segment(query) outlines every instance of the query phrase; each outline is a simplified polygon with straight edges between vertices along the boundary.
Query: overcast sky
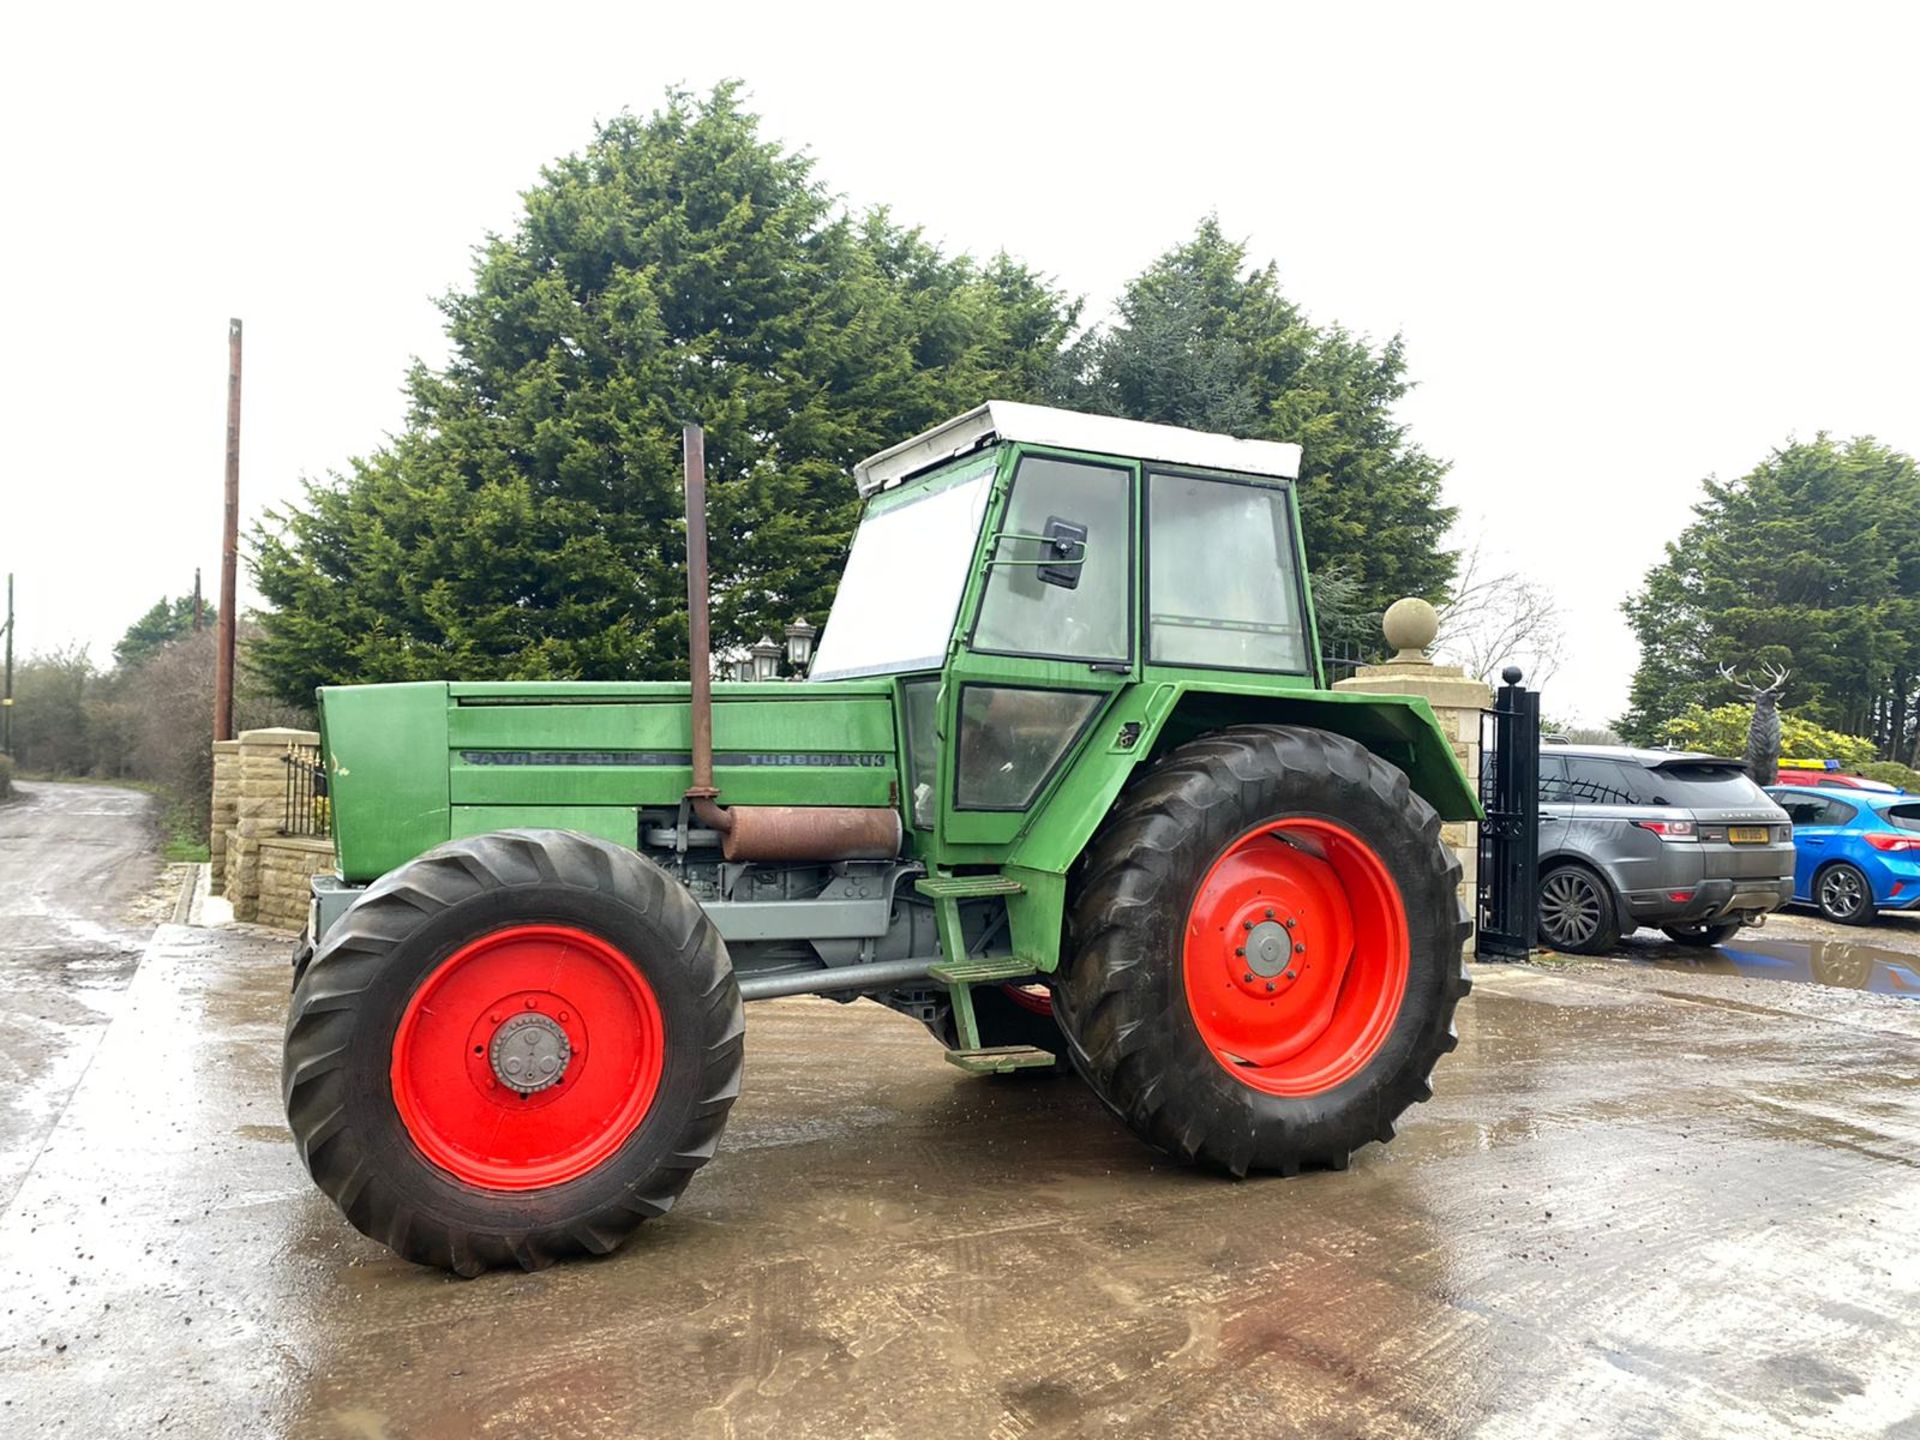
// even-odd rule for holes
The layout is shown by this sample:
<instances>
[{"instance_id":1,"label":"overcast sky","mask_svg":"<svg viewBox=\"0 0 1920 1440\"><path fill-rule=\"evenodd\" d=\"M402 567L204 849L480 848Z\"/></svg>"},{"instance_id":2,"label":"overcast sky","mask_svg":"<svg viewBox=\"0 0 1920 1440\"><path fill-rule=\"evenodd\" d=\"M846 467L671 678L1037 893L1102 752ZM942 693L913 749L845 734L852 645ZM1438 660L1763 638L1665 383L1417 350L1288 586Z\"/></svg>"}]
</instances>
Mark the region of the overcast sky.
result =
<instances>
[{"instance_id":1,"label":"overcast sky","mask_svg":"<svg viewBox=\"0 0 1920 1440\"><path fill-rule=\"evenodd\" d=\"M0 231L8 326L0 361L7 439L0 475L0 568L18 573L20 649L85 640L103 660L127 623L162 594L217 585L227 317L247 323L243 503L247 520L399 427L407 360L445 355L434 296L465 283L473 244L508 226L543 162L584 145L597 118L654 108L667 85L741 76L771 135L814 152L821 177L855 206L884 202L954 250L1011 250L1105 312L1124 281L1213 210L1313 315L1381 338L1403 331L1418 389L1403 411L1419 443L1453 463L1447 490L1474 536L1555 587L1568 616L1569 654L1545 701L1548 713L1598 721L1620 712L1636 653L1617 606L1687 517L1702 476L1742 474L1784 438L1829 429L1920 450L1920 283L1912 6L1093 6L387 5L32 7L13 12L0 69L7 222Z\"/></svg>"}]
</instances>

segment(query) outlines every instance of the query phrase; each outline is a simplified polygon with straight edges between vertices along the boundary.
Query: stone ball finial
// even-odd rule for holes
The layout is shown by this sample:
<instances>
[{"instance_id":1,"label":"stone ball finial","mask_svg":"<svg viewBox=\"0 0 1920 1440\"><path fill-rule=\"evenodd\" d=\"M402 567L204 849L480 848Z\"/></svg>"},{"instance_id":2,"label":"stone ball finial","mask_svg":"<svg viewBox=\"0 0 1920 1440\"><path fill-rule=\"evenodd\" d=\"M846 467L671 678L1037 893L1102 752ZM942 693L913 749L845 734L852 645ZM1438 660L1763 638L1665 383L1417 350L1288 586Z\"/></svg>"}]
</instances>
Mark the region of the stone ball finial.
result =
<instances>
[{"instance_id":1,"label":"stone ball finial","mask_svg":"<svg viewBox=\"0 0 1920 1440\"><path fill-rule=\"evenodd\" d=\"M1439 617L1433 606L1423 599L1408 597L1397 601L1386 610L1382 623L1382 629L1387 642L1396 652L1390 663L1426 663L1425 649L1432 644L1438 633Z\"/></svg>"}]
</instances>

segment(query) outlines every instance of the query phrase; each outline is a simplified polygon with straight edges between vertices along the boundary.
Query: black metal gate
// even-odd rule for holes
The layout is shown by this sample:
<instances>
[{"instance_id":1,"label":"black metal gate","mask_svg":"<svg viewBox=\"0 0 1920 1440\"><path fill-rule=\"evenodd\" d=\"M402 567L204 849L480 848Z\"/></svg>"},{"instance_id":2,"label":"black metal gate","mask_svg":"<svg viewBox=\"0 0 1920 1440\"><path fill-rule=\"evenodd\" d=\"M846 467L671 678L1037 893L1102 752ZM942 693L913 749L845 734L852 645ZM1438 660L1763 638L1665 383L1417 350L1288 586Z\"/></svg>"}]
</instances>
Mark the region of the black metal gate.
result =
<instances>
[{"instance_id":1,"label":"black metal gate","mask_svg":"<svg viewBox=\"0 0 1920 1440\"><path fill-rule=\"evenodd\" d=\"M1496 692L1493 710L1482 718L1480 787L1485 818L1479 827L1476 954L1481 959L1525 958L1533 948L1536 923L1538 860L1539 692L1524 689L1519 668L1509 666L1501 676L1506 683Z\"/></svg>"}]
</instances>

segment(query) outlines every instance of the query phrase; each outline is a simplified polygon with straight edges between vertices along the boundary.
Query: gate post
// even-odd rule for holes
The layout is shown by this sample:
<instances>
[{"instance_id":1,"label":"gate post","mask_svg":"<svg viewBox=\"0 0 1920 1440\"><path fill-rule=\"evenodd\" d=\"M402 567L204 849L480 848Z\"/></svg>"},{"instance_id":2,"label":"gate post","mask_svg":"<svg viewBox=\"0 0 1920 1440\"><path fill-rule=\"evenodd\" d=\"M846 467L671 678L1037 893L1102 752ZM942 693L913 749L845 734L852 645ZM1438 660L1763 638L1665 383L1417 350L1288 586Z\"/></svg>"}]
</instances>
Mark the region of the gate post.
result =
<instances>
[{"instance_id":1,"label":"gate post","mask_svg":"<svg viewBox=\"0 0 1920 1440\"><path fill-rule=\"evenodd\" d=\"M1457 759L1469 778L1480 774L1481 722L1492 700L1492 689L1457 666L1436 665L1424 653L1437 634L1438 618L1431 605L1420 599L1402 599L1390 607L1383 618L1382 631L1395 653L1385 664L1360 666L1351 677L1333 683L1334 690L1417 696L1427 701L1439 721ZM1456 852L1463 870L1459 894L1469 916L1478 919L1477 892L1479 856L1478 827L1470 822L1448 822L1443 827L1443 840Z\"/></svg>"},{"instance_id":2,"label":"gate post","mask_svg":"<svg viewBox=\"0 0 1920 1440\"><path fill-rule=\"evenodd\" d=\"M1538 847L1539 693L1522 687L1522 670L1509 665L1484 728L1486 757L1479 777L1485 818L1480 837L1480 880L1477 899L1476 957L1483 959L1525 959L1533 948L1537 918Z\"/></svg>"}]
</instances>

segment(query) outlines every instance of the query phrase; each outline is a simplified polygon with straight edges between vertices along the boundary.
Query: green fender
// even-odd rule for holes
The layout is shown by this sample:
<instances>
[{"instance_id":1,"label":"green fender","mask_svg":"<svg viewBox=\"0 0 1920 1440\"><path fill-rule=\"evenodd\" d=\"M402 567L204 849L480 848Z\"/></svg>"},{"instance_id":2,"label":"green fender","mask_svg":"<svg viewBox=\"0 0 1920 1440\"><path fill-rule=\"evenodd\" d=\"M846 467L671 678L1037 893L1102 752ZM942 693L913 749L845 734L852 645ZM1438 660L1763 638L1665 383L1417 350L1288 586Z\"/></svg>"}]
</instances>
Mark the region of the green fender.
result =
<instances>
[{"instance_id":1,"label":"green fender","mask_svg":"<svg viewBox=\"0 0 1920 1440\"><path fill-rule=\"evenodd\" d=\"M1174 681L1129 686L1101 718L1076 760L1013 848L1003 872L1023 885L1023 892L1008 899L1010 936L1015 955L1047 973L1059 964L1068 871L1084 850L1139 764L1197 736L1233 725L1259 723L1320 728L1352 738L1407 773L1413 789L1447 821L1475 821L1483 817L1476 790L1464 772L1451 740L1425 700L1416 697L1312 690L1275 694L1270 681L1236 688L1209 677L1203 690Z\"/></svg>"}]
</instances>

